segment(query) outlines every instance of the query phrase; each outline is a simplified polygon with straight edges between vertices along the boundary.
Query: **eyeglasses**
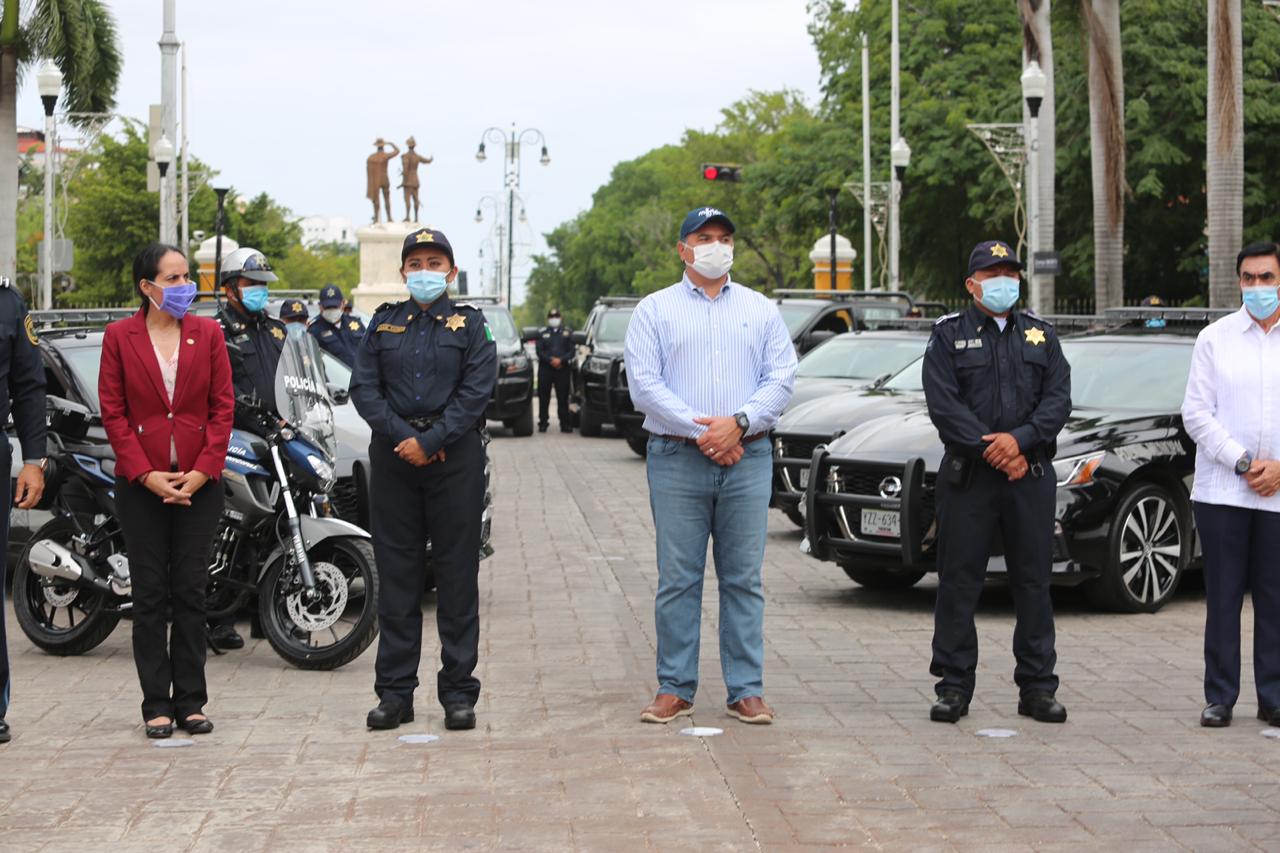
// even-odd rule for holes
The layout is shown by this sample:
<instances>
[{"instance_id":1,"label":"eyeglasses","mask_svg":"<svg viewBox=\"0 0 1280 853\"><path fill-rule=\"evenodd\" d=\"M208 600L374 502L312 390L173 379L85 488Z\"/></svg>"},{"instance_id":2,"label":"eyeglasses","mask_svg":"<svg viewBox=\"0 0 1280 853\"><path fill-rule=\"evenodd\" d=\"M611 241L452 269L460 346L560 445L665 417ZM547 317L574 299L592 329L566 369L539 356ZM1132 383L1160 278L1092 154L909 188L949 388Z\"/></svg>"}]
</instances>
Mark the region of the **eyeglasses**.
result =
<instances>
[{"instance_id":1,"label":"eyeglasses","mask_svg":"<svg viewBox=\"0 0 1280 853\"><path fill-rule=\"evenodd\" d=\"M1240 283L1245 286L1260 285L1269 286L1277 284L1277 276L1271 272L1267 272L1257 275L1246 272L1240 273Z\"/></svg>"}]
</instances>

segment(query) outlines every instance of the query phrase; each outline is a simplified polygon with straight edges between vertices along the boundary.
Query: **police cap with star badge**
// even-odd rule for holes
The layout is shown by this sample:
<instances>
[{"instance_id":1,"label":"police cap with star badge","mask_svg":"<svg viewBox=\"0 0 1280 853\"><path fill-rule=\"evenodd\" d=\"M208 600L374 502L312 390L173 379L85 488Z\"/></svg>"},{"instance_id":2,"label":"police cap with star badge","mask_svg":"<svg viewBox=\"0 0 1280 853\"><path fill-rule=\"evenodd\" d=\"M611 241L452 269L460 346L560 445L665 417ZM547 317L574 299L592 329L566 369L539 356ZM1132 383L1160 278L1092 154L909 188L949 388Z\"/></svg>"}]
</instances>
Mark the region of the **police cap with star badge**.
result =
<instances>
[{"instance_id":1,"label":"police cap with star badge","mask_svg":"<svg viewBox=\"0 0 1280 853\"><path fill-rule=\"evenodd\" d=\"M996 240L982 242L976 245L970 255L969 259L967 276L971 276L976 271L999 265L1011 265L1022 271L1024 267L1008 244L1002 241Z\"/></svg>"},{"instance_id":2,"label":"police cap with star badge","mask_svg":"<svg viewBox=\"0 0 1280 853\"><path fill-rule=\"evenodd\" d=\"M456 265L452 248L446 236L440 231L428 228L421 228L409 234L404 240L401 257L402 265L412 250L423 247L430 247L439 249L446 254L452 267Z\"/></svg>"}]
</instances>

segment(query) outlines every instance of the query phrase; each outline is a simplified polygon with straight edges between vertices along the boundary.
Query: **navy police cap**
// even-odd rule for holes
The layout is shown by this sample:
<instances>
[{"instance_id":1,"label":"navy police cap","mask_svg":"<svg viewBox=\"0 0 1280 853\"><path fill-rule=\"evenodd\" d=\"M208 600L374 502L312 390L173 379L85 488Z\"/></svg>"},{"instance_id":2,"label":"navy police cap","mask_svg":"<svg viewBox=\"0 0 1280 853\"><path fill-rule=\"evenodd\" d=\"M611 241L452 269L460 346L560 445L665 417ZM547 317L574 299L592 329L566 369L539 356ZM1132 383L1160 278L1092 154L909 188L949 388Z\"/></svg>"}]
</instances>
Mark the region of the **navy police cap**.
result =
<instances>
[{"instance_id":1,"label":"navy police cap","mask_svg":"<svg viewBox=\"0 0 1280 853\"><path fill-rule=\"evenodd\" d=\"M421 228L411 233L405 238L402 249L402 264L412 250L423 247L430 247L440 249L448 256L451 266L456 265L452 248L446 236L440 231L428 228Z\"/></svg>"},{"instance_id":2,"label":"navy police cap","mask_svg":"<svg viewBox=\"0 0 1280 853\"><path fill-rule=\"evenodd\" d=\"M339 287L334 284L327 284L320 289L319 298L319 303L322 308L327 308L340 307L344 301L343 295Z\"/></svg>"},{"instance_id":3,"label":"navy police cap","mask_svg":"<svg viewBox=\"0 0 1280 853\"><path fill-rule=\"evenodd\" d=\"M982 242L976 245L970 254L967 275L971 276L976 271L999 265L1012 265L1021 270L1025 268L1008 244L1002 241L997 240Z\"/></svg>"},{"instance_id":4,"label":"navy police cap","mask_svg":"<svg viewBox=\"0 0 1280 853\"><path fill-rule=\"evenodd\" d=\"M295 300L287 300L281 305L279 316L281 320L292 319L307 319L309 315L307 309L302 301L294 299Z\"/></svg>"},{"instance_id":5,"label":"navy police cap","mask_svg":"<svg viewBox=\"0 0 1280 853\"><path fill-rule=\"evenodd\" d=\"M717 208L705 206L690 211L681 225L679 240L684 241L688 235L696 231L712 221L719 221L733 234L735 230L735 226L726 214Z\"/></svg>"}]
</instances>

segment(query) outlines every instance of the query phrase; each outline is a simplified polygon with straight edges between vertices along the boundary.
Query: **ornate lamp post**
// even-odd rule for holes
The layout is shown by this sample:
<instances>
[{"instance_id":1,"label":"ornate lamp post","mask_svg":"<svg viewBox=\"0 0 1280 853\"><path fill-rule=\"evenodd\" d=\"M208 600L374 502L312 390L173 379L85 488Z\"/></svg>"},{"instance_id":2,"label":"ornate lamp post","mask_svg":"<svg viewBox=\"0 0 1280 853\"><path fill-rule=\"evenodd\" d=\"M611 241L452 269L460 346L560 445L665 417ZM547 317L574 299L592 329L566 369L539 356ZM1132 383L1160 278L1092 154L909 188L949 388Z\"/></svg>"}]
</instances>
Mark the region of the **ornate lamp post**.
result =
<instances>
[{"instance_id":1,"label":"ornate lamp post","mask_svg":"<svg viewBox=\"0 0 1280 853\"><path fill-rule=\"evenodd\" d=\"M550 162L545 136L539 129L529 128L518 132L513 122L509 134L495 127L488 128L484 131L476 153L477 162L486 161L486 142L505 145L504 181L507 194L506 299L509 307L512 301L512 275L514 260L514 222L516 193L519 188L521 171L521 152L524 144L537 144L541 146L539 162L546 167Z\"/></svg>"},{"instance_id":2,"label":"ornate lamp post","mask_svg":"<svg viewBox=\"0 0 1280 853\"><path fill-rule=\"evenodd\" d=\"M54 113L63 78L59 68L50 60L46 60L37 75L37 86L45 113L44 150L44 238L42 242L42 255L43 267L41 272L40 307L47 310L52 308L53 240L54 230L54 171L56 167L56 129Z\"/></svg>"}]
</instances>

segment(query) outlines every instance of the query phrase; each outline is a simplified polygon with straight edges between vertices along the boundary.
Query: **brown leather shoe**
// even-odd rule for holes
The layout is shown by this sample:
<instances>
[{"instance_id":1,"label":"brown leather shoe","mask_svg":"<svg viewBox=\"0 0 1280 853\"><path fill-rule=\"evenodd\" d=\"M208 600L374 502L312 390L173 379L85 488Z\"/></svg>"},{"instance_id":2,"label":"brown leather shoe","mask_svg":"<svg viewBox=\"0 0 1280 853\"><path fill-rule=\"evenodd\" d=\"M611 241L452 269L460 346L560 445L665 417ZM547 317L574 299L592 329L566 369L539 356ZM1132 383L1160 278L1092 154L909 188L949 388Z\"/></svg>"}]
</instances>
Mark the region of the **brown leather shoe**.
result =
<instances>
[{"instance_id":1,"label":"brown leather shoe","mask_svg":"<svg viewBox=\"0 0 1280 853\"><path fill-rule=\"evenodd\" d=\"M749 724L767 725L772 723L774 718L774 712L764 701L761 697L748 697L727 706L727 714Z\"/></svg>"},{"instance_id":2,"label":"brown leather shoe","mask_svg":"<svg viewBox=\"0 0 1280 853\"><path fill-rule=\"evenodd\" d=\"M653 702L642 711L641 720L645 722L665 724L678 717L691 715L693 711L693 705L672 694L665 694L659 693Z\"/></svg>"}]
</instances>

